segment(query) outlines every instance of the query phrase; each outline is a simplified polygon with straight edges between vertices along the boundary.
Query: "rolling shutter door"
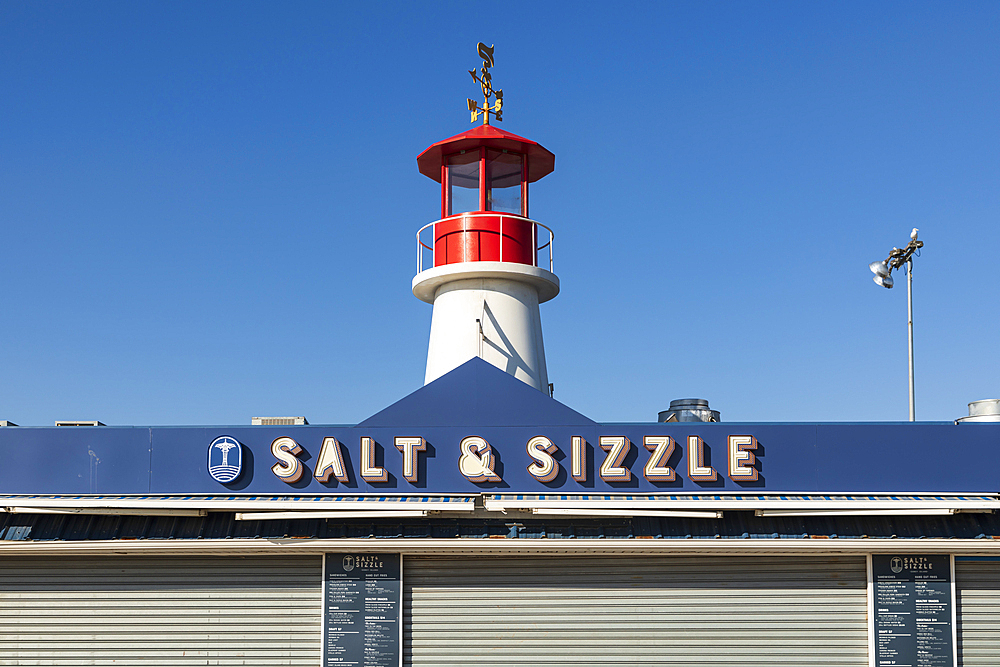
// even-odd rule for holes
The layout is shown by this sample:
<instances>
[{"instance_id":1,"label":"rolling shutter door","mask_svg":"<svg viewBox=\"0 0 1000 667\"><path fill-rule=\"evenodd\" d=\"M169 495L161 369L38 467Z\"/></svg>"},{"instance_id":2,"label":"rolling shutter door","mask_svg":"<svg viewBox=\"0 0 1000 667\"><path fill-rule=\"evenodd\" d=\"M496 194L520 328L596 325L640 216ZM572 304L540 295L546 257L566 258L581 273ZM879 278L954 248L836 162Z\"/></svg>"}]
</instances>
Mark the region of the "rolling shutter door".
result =
<instances>
[{"instance_id":1,"label":"rolling shutter door","mask_svg":"<svg viewBox=\"0 0 1000 667\"><path fill-rule=\"evenodd\" d=\"M958 602L958 644L960 665L964 667L997 667L1000 663L1000 561L993 559L985 560L956 558L955 573Z\"/></svg>"},{"instance_id":2,"label":"rolling shutter door","mask_svg":"<svg viewBox=\"0 0 1000 667\"><path fill-rule=\"evenodd\" d=\"M605 557L523 558L404 558L405 664L420 667L425 665L500 666L607 664L616 665L785 665L846 665L868 667L868 649L865 557L671 557L622 555Z\"/></svg>"},{"instance_id":3,"label":"rolling shutter door","mask_svg":"<svg viewBox=\"0 0 1000 667\"><path fill-rule=\"evenodd\" d=\"M317 557L204 557L200 558L112 557L104 558L36 558L0 559L0 665L311 665L320 663L321 607L321 559Z\"/></svg>"}]
</instances>

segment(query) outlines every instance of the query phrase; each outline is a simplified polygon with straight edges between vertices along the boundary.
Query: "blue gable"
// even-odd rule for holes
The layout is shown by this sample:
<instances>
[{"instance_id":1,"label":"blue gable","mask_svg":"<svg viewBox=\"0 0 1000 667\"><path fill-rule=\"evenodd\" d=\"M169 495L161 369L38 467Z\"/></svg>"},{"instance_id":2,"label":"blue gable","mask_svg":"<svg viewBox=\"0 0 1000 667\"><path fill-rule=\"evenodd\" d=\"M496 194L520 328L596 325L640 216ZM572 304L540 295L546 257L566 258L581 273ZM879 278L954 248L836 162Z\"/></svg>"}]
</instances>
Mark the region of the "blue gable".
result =
<instances>
[{"instance_id":1,"label":"blue gable","mask_svg":"<svg viewBox=\"0 0 1000 667\"><path fill-rule=\"evenodd\" d=\"M359 427L441 427L452 426L471 427L496 426L595 426L595 422L481 359L476 357L358 424Z\"/></svg>"}]
</instances>

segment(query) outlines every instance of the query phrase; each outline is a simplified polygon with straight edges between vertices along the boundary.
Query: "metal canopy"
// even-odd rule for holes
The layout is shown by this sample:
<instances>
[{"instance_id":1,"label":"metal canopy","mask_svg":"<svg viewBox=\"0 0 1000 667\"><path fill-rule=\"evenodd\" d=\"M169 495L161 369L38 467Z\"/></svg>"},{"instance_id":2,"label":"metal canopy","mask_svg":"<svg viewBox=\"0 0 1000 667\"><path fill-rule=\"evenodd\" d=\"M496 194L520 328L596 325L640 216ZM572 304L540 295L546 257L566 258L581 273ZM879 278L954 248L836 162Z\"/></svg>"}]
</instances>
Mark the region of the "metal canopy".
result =
<instances>
[{"instance_id":1,"label":"metal canopy","mask_svg":"<svg viewBox=\"0 0 1000 667\"><path fill-rule=\"evenodd\" d=\"M170 514L181 516L209 511L224 512L280 512L284 515L293 514L316 518L318 513L346 518L393 516L389 513L407 512L404 516L416 516L415 512L441 511L458 512L472 512L475 505L475 496L197 496L133 496L127 495L107 496L13 495L1 495L0 510L13 514L135 514L152 516Z\"/></svg>"},{"instance_id":2,"label":"metal canopy","mask_svg":"<svg viewBox=\"0 0 1000 667\"><path fill-rule=\"evenodd\" d=\"M759 516L809 516L921 515L926 516L964 512L990 512L1000 509L1000 497L993 495L959 496L939 495L524 495L496 494L485 498L485 509L493 511L519 510L543 514L593 515L612 511L624 516L682 516L709 512L738 511L753 511Z\"/></svg>"},{"instance_id":3,"label":"metal canopy","mask_svg":"<svg viewBox=\"0 0 1000 667\"><path fill-rule=\"evenodd\" d=\"M647 517L721 519L725 512L751 512L760 517L829 516L929 516L965 513L990 513L1000 509L1000 496L991 495L565 495L484 494L482 507L488 515L502 516L511 511L551 517ZM11 514L66 514L144 516L203 516L208 512L231 512L240 520L307 519L357 519L418 518L441 512L471 515L476 509L477 495L396 496L103 496L1 495L0 512Z\"/></svg>"}]
</instances>

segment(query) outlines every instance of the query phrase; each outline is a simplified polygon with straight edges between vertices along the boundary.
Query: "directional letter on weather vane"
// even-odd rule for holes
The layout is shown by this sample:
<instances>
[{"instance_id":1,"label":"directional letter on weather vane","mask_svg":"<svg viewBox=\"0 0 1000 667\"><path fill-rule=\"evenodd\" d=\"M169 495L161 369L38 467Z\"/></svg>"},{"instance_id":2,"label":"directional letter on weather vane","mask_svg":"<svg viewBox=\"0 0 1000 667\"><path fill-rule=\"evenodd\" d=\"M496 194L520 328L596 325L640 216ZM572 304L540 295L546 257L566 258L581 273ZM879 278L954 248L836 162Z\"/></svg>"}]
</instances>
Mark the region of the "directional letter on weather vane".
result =
<instances>
[{"instance_id":1,"label":"directional letter on weather vane","mask_svg":"<svg viewBox=\"0 0 1000 667\"><path fill-rule=\"evenodd\" d=\"M478 54L483 60L483 64L478 73L476 69L468 71L474 80L480 84L485 100L481 108L473 99L467 99L468 107L471 114L471 122L475 122L481 113L483 117L483 123L488 125L490 114L494 115L497 121L502 121L503 91L492 89L492 80L489 68L494 66L494 46L487 46L481 42L478 45ZM496 99L495 104L491 107L489 101L492 94Z\"/></svg>"}]
</instances>

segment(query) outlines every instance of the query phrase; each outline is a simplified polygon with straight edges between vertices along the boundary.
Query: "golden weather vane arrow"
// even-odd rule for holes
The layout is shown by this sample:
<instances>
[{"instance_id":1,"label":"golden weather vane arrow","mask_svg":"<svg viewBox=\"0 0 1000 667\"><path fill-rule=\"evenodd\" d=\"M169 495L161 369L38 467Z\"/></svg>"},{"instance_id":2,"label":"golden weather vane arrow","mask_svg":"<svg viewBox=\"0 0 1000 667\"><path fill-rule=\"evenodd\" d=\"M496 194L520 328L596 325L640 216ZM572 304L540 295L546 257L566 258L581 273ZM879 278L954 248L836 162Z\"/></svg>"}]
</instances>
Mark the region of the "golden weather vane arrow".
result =
<instances>
[{"instance_id":1,"label":"golden weather vane arrow","mask_svg":"<svg viewBox=\"0 0 1000 667\"><path fill-rule=\"evenodd\" d=\"M478 70L469 70L470 75L480 84L485 100L481 108L476 101L471 98L467 100L469 110L471 114L471 122L475 122L482 113L484 125L490 125L490 114L494 115L497 121L502 121L503 93L502 89L494 90L492 86L492 80L489 68L494 66L494 45L488 47L481 41L478 45L478 54L483 60L483 66ZM491 107L489 102L491 95L497 99Z\"/></svg>"}]
</instances>

